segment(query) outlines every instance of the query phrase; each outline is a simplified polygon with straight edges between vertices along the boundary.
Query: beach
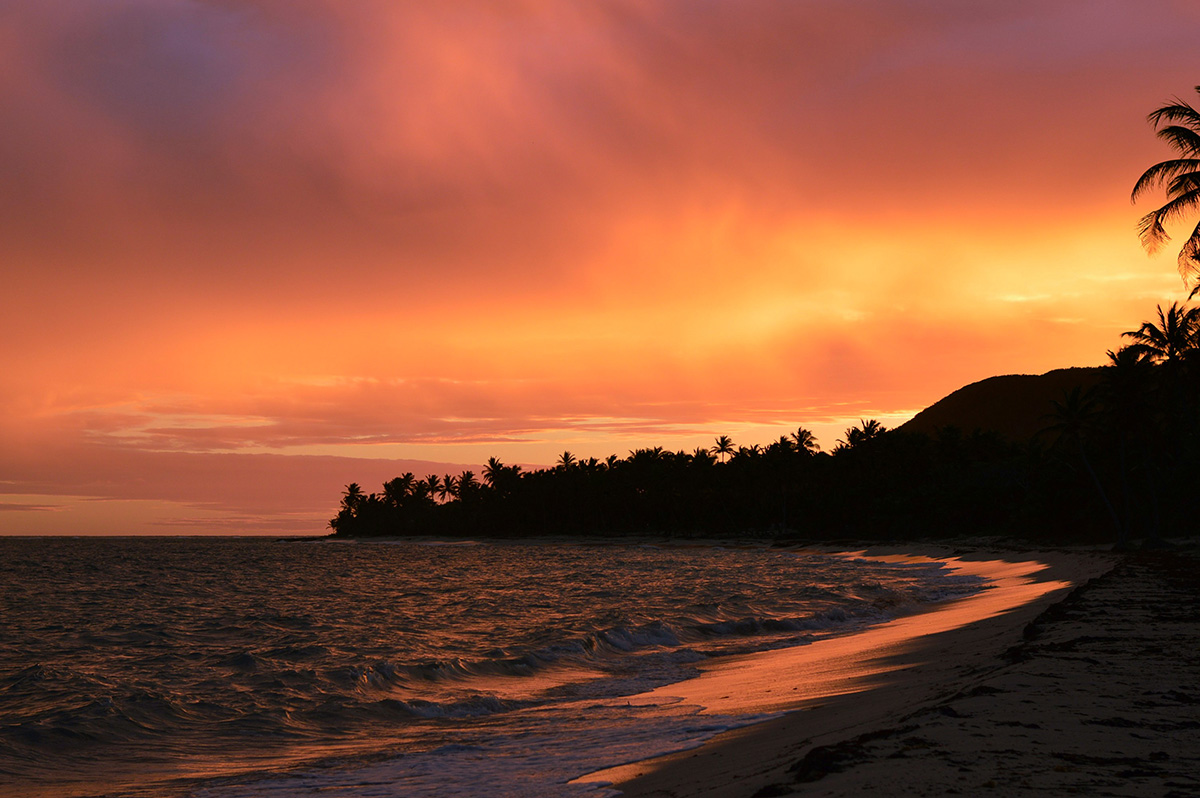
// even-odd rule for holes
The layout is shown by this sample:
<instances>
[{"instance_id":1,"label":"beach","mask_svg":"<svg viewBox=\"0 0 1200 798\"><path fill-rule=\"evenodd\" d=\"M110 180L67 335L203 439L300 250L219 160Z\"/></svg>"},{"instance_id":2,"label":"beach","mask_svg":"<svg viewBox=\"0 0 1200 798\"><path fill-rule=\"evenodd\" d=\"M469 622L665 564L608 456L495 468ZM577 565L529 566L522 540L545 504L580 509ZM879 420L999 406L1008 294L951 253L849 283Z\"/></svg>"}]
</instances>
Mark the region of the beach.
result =
<instances>
[{"instance_id":1,"label":"beach","mask_svg":"<svg viewBox=\"0 0 1200 798\"><path fill-rule=\"evenodd\" d=\"M1195 653L1198 613L1196 560L1180 552L1115 555L1096 552L958 552L959 562L993 568L996 560L1012 563L1011 581L1052 587L1014 609L914 638L882 636L860 667L859 681L838 695L800 698L782 717L721 735L700 748L593 774L586 778L607 782L627 796L644 798L807 796L991 794L1200 795L1200 754L1193 740L1200 723L1200 664ZM801 674L823 655L820 643L792 650L791 673ZM720 668L693 681L691 700L717 694L712 688L733 671ZM944 608L924 616L896 619L882 628L910 625L948 610ZM777 692L806 687L779 679ZM723 694L736 701L736 689Z\"/></svg>"}]
</instances>

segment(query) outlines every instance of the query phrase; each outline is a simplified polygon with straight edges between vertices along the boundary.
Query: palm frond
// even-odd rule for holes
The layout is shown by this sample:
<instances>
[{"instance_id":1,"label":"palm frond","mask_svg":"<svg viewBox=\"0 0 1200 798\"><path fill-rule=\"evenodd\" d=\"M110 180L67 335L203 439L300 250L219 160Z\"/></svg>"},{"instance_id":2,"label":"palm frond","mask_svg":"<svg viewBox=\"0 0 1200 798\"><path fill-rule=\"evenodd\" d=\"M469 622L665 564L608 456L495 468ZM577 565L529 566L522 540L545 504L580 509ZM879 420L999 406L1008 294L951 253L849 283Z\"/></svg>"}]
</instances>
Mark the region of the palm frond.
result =
<instances>
[{"instance_id":1,"label":"palm frond","mask_svg":"<svg viewBox=\"0 0 1200 798\"><path fill-rule=\"evenodd\" d=\"M1159 316L1161 327L1154 325L1151 321L1144 322L1137 330L1124 332L1120 335L1129 338L1136 342L1130 346L1137 351L1156 351L1165 347L1166 336L1163 331L1166 326L1163 316L1161 307L1159 307Z\"/></svg>"},{"instance_id":2,"label":"palm frond","mask_svg":"<svg viewBox=\"0 0 1200 798\"><path fill-rule=\"evenodd\" d=\"M1129 369L1135 367L1148 365L1151 361L1147 356L1144 348L1140 348L1136 345L1121 346L1117 351L1109 350L1106 353L1109 359L1108 368Z\"/></svg>"},{"instance_id":3,"label":"palm frond","mask_svg":"<svg viewBox=\"0 0 1200 798\"><path fill-rule=\"evenodd\" d=\"M1196 288L1200 288L1200 225L1199 223L1181 249L1178 259L1178 269L1185 286L1196 284Z\"/></svg>"},{"instance_id":4,"label":"palm frond","mask_svg":"<svg viewBox=\"0 0 1200 798\"><path fill-rule=\"evenodd\" d=\"M1161 305L1157 305L1157 323L1147 320L1136 330L1122 333L1123 337L1131 338L1134 343L1126 348L1138 356L1147 358L1154 362L1178 362L1193 345L1197 329L1200 325L1200 308L1190 308L1173 301L1165 310Z\"/></svg>"},{"instance_id":5,"label":"palm frond","mask_svg":"<svg viewBox=\"0 0 1200 798\"><path fill-rule=\"evenodd\" d=\"M1159 129L1155 135L1167 142L1182 154L1188 156L1200 154L1200 133L1188 127L1177 125L1172 125Z\"/></svg>"},{"instance_id":6,"label":"palm frond","mask_svg":"<svg viewBox=\"0 0 1200 798\"><path fill-rule=\"evenodd\" d=\"M1200 191L1200 171L1192 171L1183 173L1173 178L1167 186L1168 196L1180 196L1192 192Z\"/></svg>"},{"instance_id":7,"label":"palm frond","mask_svg":"<svg viewBox=\"0 0 1200 798\"><path fill-rule=\"evenodd\" d=\"M1147 115L1147 120L1157 128L1156 135L1178 151L1181 157L1155 164L1145 171L1136 182L1131 193L1132 202L1154 187L1164 187L1169 200L1165 204L1140 218L1137 224L1138 235L1144 248L1153 255L1170 239L1165 226L1186 215L1194 215L1200 204L1200 170L1195 163L1200 155L1200 111L1184 100L1177 97ZM1179 252L1178 268L1185 285L1200 284L1200 225L1197 225ZM1200 85L1195 90L1200 94Z\"/></svg>"},{"instance_id":8,"label":"palm frond","mask_svg":"<svg viewBox=\"0 0 1200 798\"><path fill-rule=\"evenodd\" d=\"M1158 209L1147 214L1140 219L1137 226L1139 237L1147 251L1153 254L1171 238L1163 225L1195 210L1200 204L1200 190L1194 190L1173 198Z\"/></svg>"},{"instance_id":9,"label":"palm frond","mask_svg":"<svg viewBox=\"0 0 1200 798\"><path fill-rule=\"evenodd\" d=\"M1128 351L1140 360L1146 360L1151 362L1155 362L1159 352L1159 348L1153 345L1144 343L1134 343L1122 348L1122 351Z\"/></svg>"},{"instance_id":10,"label":"palm frond","mask_svg":"<svg viewBox=\"0 0 1200 798\"><path fill-rule=\"evenodd\" d=\"M1153 211L1140 218L1137 224L1137 232L1143 246L1150 255L1155 254L1171 239L1162 224L1159 211Z\"/></svg>"},{"instance_id":11,"label":"palm frond","mask_svg":"<svg viewBox=\"0 0 1200 798\"><path fill-rule=\"evenodd\" d=\"M1182 123L1200 127L1200 112L1179 98L1175 98L1173 102L1167 104L1150 113L1147 118L1150 123L1156 126L1164 121L1168 123Z\"/></svg>"},{"instance_id":12,"label":"palm frond","mask_svg":"<svg viewBox=\"0 0 1200 798\"><path fill-rule=\"evenodd\" d=\"M1200 158L1185 158L1165 161L1154 165L1147 169L1137 181L1131 193L1131 201L1136 201L1138 197L1153 188L1189 171L1200 171Z\"/></svg>"},{"instance_id":13,"label":"palm frond","mask_svg":"<svg viewBox=\"0 0 1200 798\"><path fill-rule=\"evenodd\" d=\"M1200 191L1193 190L1174 197L1158 209L1162 222L1168 223L1195 211L1200 204Z\"/></svg>"},{"instance_id":14,"label":"palm frond","mask_svg":"<svg viewBox=\"0 0 1200 798\"><path fill-rule=\"evenodd\" d=\"M1200 307L1185 308L1184 306L1179 305L1182 316L1183 324L1188 331L1188 335L1194 334L1200 327Z\"/></svg>"}]
</instances>

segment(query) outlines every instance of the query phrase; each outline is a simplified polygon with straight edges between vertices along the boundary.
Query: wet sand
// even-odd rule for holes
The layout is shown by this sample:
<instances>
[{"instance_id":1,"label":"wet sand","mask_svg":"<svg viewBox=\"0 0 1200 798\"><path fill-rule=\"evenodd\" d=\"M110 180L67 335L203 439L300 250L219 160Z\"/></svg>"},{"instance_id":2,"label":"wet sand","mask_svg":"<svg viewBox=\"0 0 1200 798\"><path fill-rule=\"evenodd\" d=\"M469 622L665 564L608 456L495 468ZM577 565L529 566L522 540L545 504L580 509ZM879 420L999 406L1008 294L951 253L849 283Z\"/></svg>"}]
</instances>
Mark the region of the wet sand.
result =
<instances>
[{"instance_id":1,"label":"wet sand","mask_svg":"<svg viewBox=\"0 0 1200 798\"><path fill-rule=\"evenodd\" d=\"M683 703L704 708L703 713L739 715L768 713L802 708L818 700L873 689L889 684L891 674L906 667L906 655L915 654L925 638L982 621L1072 586L1070 581L1039 576L1050 567L1039 561L1012 562L951 559L949 569L956 574L988 578L988 588L970 597L941 604L933 611L903 616L854 634L833 636L808 645L721 659L701 666L701 677L663 687L650 694L660 700L679 698ZM926 563L938 561L926 556L872 553L871 559L903 563Z\"/></svg>"},{"instance_id":2,"label":"wet sand","mask_svg":"<svg viewBox=\"0 0 1200 798\"><path fill-rule=\"evenodd\" d=\"M961 557L962 568L989 569L999 582L989 598L965 599L934 612L897 619L872 632L720 664L696 680L664 689L710 711L791 709L781 717L722 735L703 747L595 774L587 778L611 782L627 796L725 797L984 794L1200 795L1200 665L1200 576L1194 559L1178 554L1125 556L1078 552L976 553ZM832 668L818 663L832 654Z\"/></svg>"}]
</instances>

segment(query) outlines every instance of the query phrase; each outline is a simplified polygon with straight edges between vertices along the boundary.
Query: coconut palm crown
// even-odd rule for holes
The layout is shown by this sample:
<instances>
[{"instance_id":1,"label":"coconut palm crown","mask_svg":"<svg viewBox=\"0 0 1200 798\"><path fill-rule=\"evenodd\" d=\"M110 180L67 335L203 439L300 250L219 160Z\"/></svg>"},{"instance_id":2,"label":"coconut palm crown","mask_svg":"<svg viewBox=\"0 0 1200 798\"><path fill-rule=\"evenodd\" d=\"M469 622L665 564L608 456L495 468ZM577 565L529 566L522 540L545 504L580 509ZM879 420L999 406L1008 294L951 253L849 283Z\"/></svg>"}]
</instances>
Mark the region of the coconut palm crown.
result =
<instances>
[{"instance_id":1,"label":"coconut palm crown","mask_svg":"<svg viewBox=\"0 0 1200 798\"><path fill-rule=\"evenodd\" d=\"M723 463L726 457L734 453L735 449L732 439L726 435L721 435L715 439L715 445L709 450L711 454L719 456Z\"/></svg>"},{"instance_id":2,"label":"coconut palm crown","mask_svg":"<svg viewBox=\"0 0 1200 798\"><path fill-rule=\"evenodd\" d=\"M1145 171L1132 189L1131 201L1135 201L1150 190L1160 187L1166 190L1167 202L1157 209L1143 216L1138 223L1138 233L1144 247L1153 254L1171 239L1164 226L1192 215L1200 208L1200 112L1181 99L1177 98L1148 114L1148 121L1157 128L1156 135L1165 141L1178 153L1178 157L1155 164ZM1188 286L1200 278L1200 224L1197 225L1181 248L1178 258L1179 272ZM1195 89L1200 94L1200 85Z\"/></svg>"},{"instance_id":3,"label":"coconut palm crown","mask_svg":"<svg viewBox=\"0 0 1200 798\"><path fill-rule=\"evenodd\" d=\"M1160 304L1157 308L1158 324L1151 321L1144 322L1139 329L1122 333L1123 337L1131 338L1134 343L1127 347L1138 355L1159 363L1165 363L1173 366L1183 361L1196 346L1197 335L1200 330L1200 308L1188 308L1173 302L1165 311Z\"/></svg>"}]
</instances>

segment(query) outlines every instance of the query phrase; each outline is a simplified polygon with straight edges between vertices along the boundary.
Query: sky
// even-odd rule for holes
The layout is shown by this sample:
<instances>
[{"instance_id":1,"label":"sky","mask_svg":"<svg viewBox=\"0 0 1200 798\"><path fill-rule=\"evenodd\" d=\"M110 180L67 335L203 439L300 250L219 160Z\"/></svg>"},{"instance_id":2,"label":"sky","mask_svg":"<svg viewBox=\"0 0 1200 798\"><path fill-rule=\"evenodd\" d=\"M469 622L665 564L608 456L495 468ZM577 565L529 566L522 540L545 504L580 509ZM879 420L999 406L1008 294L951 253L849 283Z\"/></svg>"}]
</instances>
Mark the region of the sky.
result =
<instances>
[{"instance_id":1,"label":"sky","mask_svg":"<svg viewBox=\"0 0 1200 798\"><path fill-rule=\"evenodd\" d=\"M349 481L371 488L402 472L453 474L497 456L506 463L551 464L562 451L597 458L647 445L690 450L726 433L738 444L766 443L805 425L827 449L860 417L894 426L953 390L987 376L1099 364L1158 304L1185 298L1171 249L1151 258L1139 246L1134 222L1155 203L1129 204L1134 180L1171 151L1155 138L1145 114L1174 96L1195 97L1200 6L1192 0L595 0L354 0L0 0L0 506L0 534L320 534Z\"/></svg>"}]
</instances>

